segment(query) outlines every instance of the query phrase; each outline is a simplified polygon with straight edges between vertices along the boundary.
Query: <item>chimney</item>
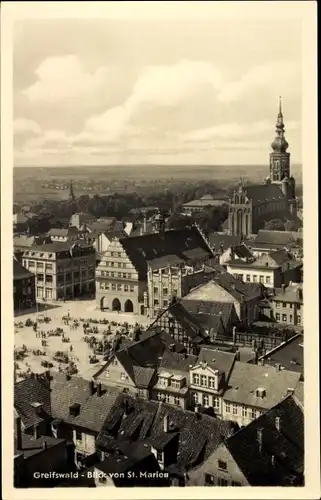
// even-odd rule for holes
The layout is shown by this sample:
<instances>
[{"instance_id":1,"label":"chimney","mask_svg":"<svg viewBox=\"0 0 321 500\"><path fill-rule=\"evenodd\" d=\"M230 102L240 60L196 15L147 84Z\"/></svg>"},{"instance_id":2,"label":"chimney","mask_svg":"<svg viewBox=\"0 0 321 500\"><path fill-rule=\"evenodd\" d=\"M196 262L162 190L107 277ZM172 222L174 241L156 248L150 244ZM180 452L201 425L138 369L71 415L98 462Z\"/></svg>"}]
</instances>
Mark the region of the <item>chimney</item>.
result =
<instances>
[{"instance_id":1,"label":"chimney","mask_svg":"<svg viewBox=\"0 0 321 500\"><path fill-rule=\"evenodd\" d=\"M16 416L15 419L16 441L16 445L18 450L21 450L22 448L22 433L21 422L21 418L20 416Z\"/></svg>"},{"instance_id":2,"label":"chimney","mask_svg":"<svg viewBox=\"0 0 321 500\"><path fill-rule=\"evenodd\" d=\"M281 364L280 363L276 363L275 365L275 369L277 372L281 371Z\"/></svg>"},{"instance_id":3,"label":"chimney","mask_svg":"<svg viewBox=\"0 0 321 500\"><path fill-rule=\"evenodd\" d=\"M257 431L257 439L260 453L262 452L263 442L263 428L258 428Z\"/></svg>"},{"instance_id":4,"label":"chimney","mask_svg":"<svg viewBox=\"0 0 321 500\"><path fill-rule=\"evenodd\" d=\"M66 379L68 382L71 378L71 375L67 373L66 375Z\"/></svg>"},{"instance_id":5,"label":"chimney","mask_svg":"<svg viewBox=\"0 0 321 500\"><path fill-rule=\"evenodd\" d=\"M44 450L48 449L47 448L47 443L44 439L43 444L44 445L42 445Z\"/></svg>"},{"instance_id":6,"label":"chimney","mask_svg":"<svg viewBox=\"0 0 321 500\"><path fill-rule=\"evenodd\" d=\"M166 415L164 417L163 425L163 429L165 433L168 433L169 429L169 417L170 416Z\"/></svg>"},{"instance_id":7,"label":"chimney","mask_svg":"<svg viewBox=\"0 0 321 500\"><path fill-rule=\"evenodd\" d=\"M240 361L240 351L238 348L235 353L235 359L236 361Z\"/></svg>"},{"instance_id":8,"label":"chimney","mask_svg":"<svg viewBox=\"0 0 321 500\"><path fill-rule=\"evenodd\" d=\"M101 383L98 383L97 386L97 397L100 397L102 393L102 388Z\"/></svg>"},{"instance_id":9,"label":"chimney","mask_svg":"<svg viewBox=\"0 0 321 500\"><path fill-rule=\"evenodd\" d=\"M275 464L275 457L273 454L271 457L271 465L274 466Z\"/></svg>"},{"instance_id":10,"label":"chimney","mask_svg":"<svg viewBox=\"0 0 321 500\"><path fill-rule=\"evenodd\" d=\"M48 382L49 381L51 380L51 374L50 370L47 370L44 372L45 378Z\"/></svg>"},{"instance_id":11,"label":"chimney","mask_svg":"<svg viewBox=\"0 0 321 500\"><path fill-rule=\"evenodd\" d=\"M280 417L276 417L275 420L275 426L278 431L280 431L281 427L281 421Z\"/></svg>"},{"instance_id":12,"label":"chimney","mask_svg":"<svg viewBox=\"0 0 321 500\"><path fill-rule=\"evenodd\" d=\"M293 395L294 393L294 388L287 388L287 395Z\"/></svg>"},{"instance_id":13,"label":"chimney","mask_svg":"<svg viewBox=\"0 0 321 500\"><path fill-rule=\"evenodd\" d=\"M194 409L195 413L199 413L200 406L201 405L197 404Z\"/></svg>"},{"instance_id":14,"label":"chimney","mask_svg":"<svg viewBox=\"0 0 321 500\"><path fill-rule=\"evenodd\" d=\"M282 284L282 289L283 293L285 293L286 287L286 285L284 284Z\"/></svg>"},{"instance_id":15,"label":"chimney","mask_svg":"<svg viewBox=\"0 0 321 500\"><path fill-rule=\"evenodd\" d=\"M143 222L143 233L146 234L147 232L147 219L145 214Z\"/></svg>"},{"instance_id":16,"label":"chimney","mask_svg":"<svg viewBox=\"0 0 321 500\"><path fill-rule=\"evenodd\" d=\"M90 395L93 395L94 393L94 382L95 381L91 380L89 382L89 389Z\"/></svg>"},{"instance_id":17,"label":"chimney","mask_svg":"<svg viewBox=\"0 0 321 500\"><path fill-rule=\"evenodd\" d=\"M128 400L125 400L124 403L124 416L128 416L129 412L129 407Z\"/></svg>"},{"instance_id":18,"label":"chimney","mask_svg":"<svg viewBox=\"0 0 321 500\"><path fill-rule=\"evenodd\" d=\"M34 439L39 439L40 435L40 433L39 426L35 425L34 426Z\"/></svg>"}]
</instances>

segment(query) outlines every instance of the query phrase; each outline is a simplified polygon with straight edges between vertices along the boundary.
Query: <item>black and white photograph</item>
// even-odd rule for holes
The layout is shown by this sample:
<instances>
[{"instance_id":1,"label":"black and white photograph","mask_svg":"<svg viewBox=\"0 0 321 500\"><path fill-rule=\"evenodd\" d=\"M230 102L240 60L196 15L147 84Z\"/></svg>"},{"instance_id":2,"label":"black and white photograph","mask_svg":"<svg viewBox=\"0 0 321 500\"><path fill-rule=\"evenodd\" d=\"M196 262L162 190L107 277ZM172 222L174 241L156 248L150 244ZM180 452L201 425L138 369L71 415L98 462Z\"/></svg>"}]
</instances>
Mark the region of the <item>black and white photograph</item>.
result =
<instances>
[{"instance_id":1,"label":"black and white photograph","mask_svg":"<svg viewBox=\"0 0 321 500\"><path fill-rule=\"evenodd\" d=\"M318 407L318 394L311 389L306 400L307 369L317 368L318 314L310 294L317 293L317 262L317 212L310 216L311 200L317 203L316 108L310 107L311 124L307 123L306 63L304 5L313 25L314 2L243 2L198 2L150 2L144 15L144 2L129 2L123 10L120 2L102 2L114 15L77 14L77 2L62 16L51 15L44 1L39 15L25 4L26 15L12 21L12 129L3 147L12 146L12 165L2 163L12 181L10 198L3 246L7 246L5 266L13 271L4 293L10 311L7 335L12 337L7 359L11 397L7 435L12 439L11 478L5 478L20 498L40 498L38 494L62 496L55 488L67 489L66 497L108 498L124 488L130 497L134 488L159 488L162 495L194 492L188 487L202 487L197 498L213 498L233 487L231 495L240 496L241 487L286 487L288 498L307 498L307 414L313 401ZM311 161L307 162L307 131L310 124ZM315 179L307 192L306 178Z\"/></svg>"}]
</instances>

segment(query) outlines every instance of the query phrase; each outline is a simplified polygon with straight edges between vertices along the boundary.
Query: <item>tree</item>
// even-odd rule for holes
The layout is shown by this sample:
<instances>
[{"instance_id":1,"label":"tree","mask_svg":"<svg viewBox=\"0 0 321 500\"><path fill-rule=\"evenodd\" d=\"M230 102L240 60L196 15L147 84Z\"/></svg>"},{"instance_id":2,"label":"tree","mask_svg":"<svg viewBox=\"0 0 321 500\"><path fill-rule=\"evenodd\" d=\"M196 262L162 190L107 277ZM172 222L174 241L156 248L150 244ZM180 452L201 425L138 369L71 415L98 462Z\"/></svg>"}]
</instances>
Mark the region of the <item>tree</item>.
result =
<instances>
[{"instance_id":1,"label":"tree","mask_svg":"<svg viewBox=\"0 0 321 500\"><path fill-rule=\"evenodd\" d=\"M280 231L284 231L284 224L281 220L277 219L272 219L274 220L267 221L265 224L264 229L269 230Z\"/></svg>"},{"instance_id":2,"label":"tree","mask_svg":"<svg viewBox=\"0 0 321 500\"><path fill-rule=\"evenodd\" d=\"M295 222L293 221L287 220L289 221L286 221L284 225L285 231L290 231L292 232L297 230L297 228Z\"/></svg>"}]
</instances>

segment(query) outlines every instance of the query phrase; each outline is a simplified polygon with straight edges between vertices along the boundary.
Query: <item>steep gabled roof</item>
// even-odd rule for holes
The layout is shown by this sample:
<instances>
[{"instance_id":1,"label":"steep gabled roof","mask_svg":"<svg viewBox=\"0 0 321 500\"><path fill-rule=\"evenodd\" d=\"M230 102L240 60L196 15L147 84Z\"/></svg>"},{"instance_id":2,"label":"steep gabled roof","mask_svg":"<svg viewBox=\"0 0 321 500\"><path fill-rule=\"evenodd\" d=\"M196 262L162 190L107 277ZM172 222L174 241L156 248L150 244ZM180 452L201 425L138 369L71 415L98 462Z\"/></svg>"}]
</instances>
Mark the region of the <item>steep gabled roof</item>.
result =
<instances>
[{"instance_id":1,"label":"steep gabled roof","mask_svg":"<svg viewBox=\"0 0 321 500\"><path fill-rule=\"evenodd\" d=\"M13 278L14 280L28 278L34 277L34 274L32 273L18 262L17 260L13 259Z\"/></svg>"},{"instance_id":2,"label":"steep gabled roof","mask_svg":"<svg viewBox=\"0 0 321 500\"><path fill-rule=\"evenodd\" d=\"M166 258L173 256L182 263L187 262L192 258L209 256L210 257L212 253L205 241L196 227L179 230L166 231L159 233L147 234L142 236L122 238L120 242L125 250L129 258L139 273L140 279L146 279L147 275L148 265L162 258L161 265L166 265Z\"/></svg>"},{"instance_id":3,"label":"steep gabled roof","mask_svg":"<svg viewBox=\"0 0 321 500\"><path fill-rule=\"evenodd\" d=\"M283 398L287 395L288 389L295 389L300 379L300 373L287 370L280 370L276 367L267 365L263 366L236 361L231 374L228 387L223 397L224 400L256 408L269 409L279 402ZM258 396L256 391L261 388L266 390L264 397Z\"/></svg>"},{"instance_id":4,"label":"steep gabled roof","mask_svg":"<svg viewBox=\"0 0 321 500\"><path fill-rule=\"evenodd\" d=\"M244 189L246 192L247 196L252 202L255 205L262 203L278 201L285 199L284 195L281 190L277 184L271 184L251 185L246 186Z\"/></svg>"},{"instance_id":5,"label":"steep gabled roof","mask_svg":"<svg viewBox=\"0 0 321 500\"><path fill-rule=\"evenodd\" d=\"M211 349L207 349L204 347L202 347L196 362L196 366L204 363L208 366L214 370L218 370L224 373L227 379L230 372L234 363L236 357L235 353L227 352Z\"/></svg>"},{"instance_id":6,"label":"steep gabled roof","mask_svg":"<svg viewBox=\"0 0 321 500\"><path fill-rule=\"evenodd\" d=\"M39 377L34 376L15 383L14 390L14 406L18 414L21 418L23 424L26 429L34 425L37 425L47 418L51 416L51 407L50 386L49 382ZM43 405L43 410L42 414L38 414L36 409L32 404L34 403L39 403Z\"/></svg>"},{"instance_id":7,"label":"steep gabled roof","mask_svg":"<svg viewBox=\"0 0 321 500\"><path fill-rule=\"evenodd\" d=\"M196 314L202 323L202 316L213 316L215 317L220 316L222 320L225 329L234 313L236 314L234 305L233 303L213 301L204 301L190 298L186 296L180 301L186 310L195 315Z\"/></svg>"},{"instance_id":8,"label":"steep gabled roof","mask_svg":"<svg viewBox=\"0 0 321 500\"><path fill-rule=\"evenodd\" d=\"M253 240L253 245L260 243L275 245L285 246L295 241L295 239L292 232L288 231L263 230L259 230L254 241Z\"/></svg>"},{"instance_id":9,"label":"steep gabled roof","mask_svg":"<svg viewBox=\"0 0 321 500\"><path fill-rule=\"evenodd\" d=\"M270 486L277 485L282 486L291 485L291 477L296 476L299 480L304 471L304 416L302 410L292 396L288 396L269 411L227 439L225 445L251 486ZM262 433L262 448L259 447L258 436L259 429ZM276 426L276 418L280 419L280 431Z\"/></svg>"},{"instance_id":10,"label":"steep gabled roof","mask_svg":"<svg viewBox=\"0 0 321 500\"><path fill-rule=\"evenodd\" d=\"M222 233L210 233L208 237L211 247L215 247L215 251L219 251L222 249L223 251L231 247L232 246L240 245L242 240L242 236L224 234Z\"/></svg>"}]
</instances>

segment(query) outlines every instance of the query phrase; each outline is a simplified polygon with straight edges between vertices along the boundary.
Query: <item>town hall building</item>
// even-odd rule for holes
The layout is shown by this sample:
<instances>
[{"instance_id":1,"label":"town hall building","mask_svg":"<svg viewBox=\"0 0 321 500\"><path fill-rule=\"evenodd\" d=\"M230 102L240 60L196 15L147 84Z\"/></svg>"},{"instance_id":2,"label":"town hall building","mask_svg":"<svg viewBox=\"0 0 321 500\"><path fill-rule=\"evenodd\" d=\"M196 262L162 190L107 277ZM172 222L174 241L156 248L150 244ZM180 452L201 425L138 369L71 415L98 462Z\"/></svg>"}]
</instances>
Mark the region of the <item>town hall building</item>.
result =
<instances>
[{"instance_id":1,"label":"town hall building","mask_svg":"<svg viewBox=\"0 0 321 500\"><path fill-rule=\"evenodd\" d=\"M280 99L276 128L276 136L271 145L273 151L270 154L270 164L269 175L261 185L251 185L245 186L241 180L238 189L235 190L229 202L228 233L231 235L240 235L244 236L255 234L261 229L263 229L266 221L273 219L280 219L297 220L297 203L295 193L295 180L290 171L290 154L287 150L289 145L284 136L285 126L284 127L282 108Z\"/></svg>"}]
</instances>

